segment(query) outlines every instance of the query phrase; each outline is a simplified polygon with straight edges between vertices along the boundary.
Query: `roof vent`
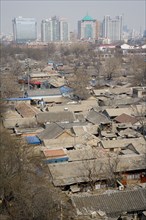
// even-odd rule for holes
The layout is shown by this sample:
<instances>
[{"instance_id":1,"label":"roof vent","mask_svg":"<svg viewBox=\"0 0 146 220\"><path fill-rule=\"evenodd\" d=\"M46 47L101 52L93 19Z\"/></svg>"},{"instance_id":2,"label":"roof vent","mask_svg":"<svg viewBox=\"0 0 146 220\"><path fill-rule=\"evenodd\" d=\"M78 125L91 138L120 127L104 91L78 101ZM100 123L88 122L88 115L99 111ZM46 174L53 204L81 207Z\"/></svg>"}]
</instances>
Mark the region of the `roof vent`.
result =
<instances>
[{"instance_id":1,"label":"roof vent","mask_svg":"<svg viewBox=\"0 0 146 220\"><path fill-rule=\"evenodd\" d=\"M120 185L119 188L120 191L124 190L124 186Z\"/></svg>"}]
</instances>

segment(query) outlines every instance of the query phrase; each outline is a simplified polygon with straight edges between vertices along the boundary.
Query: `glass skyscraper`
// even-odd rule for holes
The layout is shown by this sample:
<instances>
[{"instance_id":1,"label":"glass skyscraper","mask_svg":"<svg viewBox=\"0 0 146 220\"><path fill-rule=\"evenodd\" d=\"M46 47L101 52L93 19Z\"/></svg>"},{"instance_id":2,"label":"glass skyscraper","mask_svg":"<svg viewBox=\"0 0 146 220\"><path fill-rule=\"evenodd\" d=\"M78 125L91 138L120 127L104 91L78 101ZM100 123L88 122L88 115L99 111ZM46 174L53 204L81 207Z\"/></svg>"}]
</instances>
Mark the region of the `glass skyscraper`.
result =
<instances>
[{"instance_id":1,"label":"glass skyscraper","mask_svg":"<svg viewBox=\"0 0 146 220\"><path fill-rule=\"evenodd\" d=\"M15 18L12 20L13 26L13 32L14 42L22 44L25 43L35 41L37 38L37 23L35 19L33 18L27 18L17 17L19 18Z\"/></svg>"}]
</instances>

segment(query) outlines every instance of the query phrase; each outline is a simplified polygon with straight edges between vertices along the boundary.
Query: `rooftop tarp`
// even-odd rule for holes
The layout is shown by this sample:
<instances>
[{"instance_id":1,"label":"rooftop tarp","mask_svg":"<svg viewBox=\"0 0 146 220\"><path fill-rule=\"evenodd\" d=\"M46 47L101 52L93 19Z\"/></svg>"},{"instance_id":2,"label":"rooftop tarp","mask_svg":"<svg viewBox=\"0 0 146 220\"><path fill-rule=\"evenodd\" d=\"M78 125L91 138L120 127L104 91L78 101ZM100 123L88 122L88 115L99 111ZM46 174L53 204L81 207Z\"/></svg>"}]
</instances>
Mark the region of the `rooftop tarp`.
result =
<instances>
[{"instance_id":1,"label":"rooftop tarp","mask_svg":"<svg viewBox=\"0 0 146 220\"><path fill-rule=\"evenodd\" d=\"M41 144L41 142L39 138L35 136L27 136L26 139L27 143L30 144Z\"/></svg>"},{"instance_id":2,"label":"rooftop tarp","mask_svg":"<svg viewBox=\"0 0 146 220\"><path fill-rule=\"evenodd\" d=\"M61 93L68 93L73 91L74 90L66 86L63 86L61 87L60 88Z\"/></svg>"}]
</instances>

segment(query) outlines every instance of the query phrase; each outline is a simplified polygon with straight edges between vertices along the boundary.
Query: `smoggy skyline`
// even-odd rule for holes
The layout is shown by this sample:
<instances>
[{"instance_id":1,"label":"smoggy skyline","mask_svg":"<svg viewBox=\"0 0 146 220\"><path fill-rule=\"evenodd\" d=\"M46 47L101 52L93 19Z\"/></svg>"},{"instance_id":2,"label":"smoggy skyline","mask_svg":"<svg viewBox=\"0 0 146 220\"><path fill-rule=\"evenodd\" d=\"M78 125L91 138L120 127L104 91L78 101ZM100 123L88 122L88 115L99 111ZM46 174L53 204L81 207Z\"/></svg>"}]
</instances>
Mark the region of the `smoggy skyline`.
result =
<instances>
[{"instance_id":1,"label":"smoggy skyline","mask_svg":"<svg viewBox=\"0 0 146 220\"><path fill-rule=\"evenodd\" d=\"M40 33L40 27L42 19L46 19L56 15L56 16L68 18L67 19L70 25L70 31L77 30L77 22L83 18L87 13L92 17L97 20L102 21L105 15L109 15L113 18L118 15L123 15L123 24L128 26L129 29L134 29L139 32L141 27L142 31L146 29L146 0L130 0L132 1L126 0L121 1L119 0L114 0L116 1L111 0L105 1L107 0L98 1L100 0L73 0L75 1L67 0L56 0L52 1L48 0L44 1L34 1L36 0L31 1L27 0L23 1L19 0L20 1L10 0L1 0L1 28L0 32L5 34L12 33L12 19L19 16L26 17L31 17L36 18L38 27L38 33Z\"/></svg>"}]
</instances>

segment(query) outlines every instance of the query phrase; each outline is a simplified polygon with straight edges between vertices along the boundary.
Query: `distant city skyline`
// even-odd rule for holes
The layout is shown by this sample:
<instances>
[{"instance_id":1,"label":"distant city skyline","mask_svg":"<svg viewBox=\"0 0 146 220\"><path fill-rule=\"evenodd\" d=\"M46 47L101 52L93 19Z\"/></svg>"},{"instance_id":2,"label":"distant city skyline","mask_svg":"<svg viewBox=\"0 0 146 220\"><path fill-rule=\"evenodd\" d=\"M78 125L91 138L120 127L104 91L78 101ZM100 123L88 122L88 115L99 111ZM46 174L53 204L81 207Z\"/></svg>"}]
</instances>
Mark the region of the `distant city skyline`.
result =
<instances>
[{"instance_id":1,"label":"distant city skyline","mask_svg":"<svg viewBox=\"0 0 146 220\"><path fill-rule=\"evenodd\" d=\"M73 0L75 1L67 0L63 0L65 1L60 0L56 1L56 0L52 1L48 0L44 1L34 1L36 0L31 1L25 0L26 1L5 0L1 0L1 28L0 32L6 34L12 33L12 20L16 17L23 16L21 17L35 18L37 22L38 34L40 34L41 30L41 20L49 18L53 16L63 17L67 19L70 24L70 31L77 31L77 25L78 21L82 19L86 14L90 15L94 19L99 21L103 21L105 15L109 15L111 18L119 15L123 15L123 25L127 25L131 29L135 29L136 31L140 31L140 28L143 32L146 28L146 11L145 13L146 1L144 0L127 0L119 1L121 0L114 1L110 0L106 1L106 0L101 1L97 0Z\"/></svg>"}]
</instances>

